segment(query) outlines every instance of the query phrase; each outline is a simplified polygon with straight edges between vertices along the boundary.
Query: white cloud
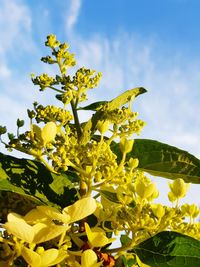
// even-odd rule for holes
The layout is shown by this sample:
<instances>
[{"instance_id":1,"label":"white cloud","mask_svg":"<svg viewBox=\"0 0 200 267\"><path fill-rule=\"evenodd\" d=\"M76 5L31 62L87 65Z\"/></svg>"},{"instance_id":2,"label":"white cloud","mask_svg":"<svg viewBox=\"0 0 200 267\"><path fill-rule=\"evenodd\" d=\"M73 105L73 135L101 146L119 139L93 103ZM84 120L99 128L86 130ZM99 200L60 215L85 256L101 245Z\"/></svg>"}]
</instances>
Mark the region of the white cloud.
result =
<instances>
[{"instance_id":1,"label":"white cloud","mask_svg":"<svg viewBox=\"0 0 200 267\"><path fill-rule=\"evenodd\" d=\"M68 9L68 13L66 19L66 28L69 33L72 30L76 23L78 18L81 6L81 0L70 0L69 8Z\"/></svg>"},{"instance_id":2,"label":"white cloud","mask_svg":"<svg viewBox=\"0 0 200 267\"><path fill-rule=\"evenodd\" d=\"M199 104L200 94L199 88L200 82L200 64L195 64L191 61L186 63L184 60L184 51L177 56L171 53L171 57L165 55L164 49L163 54L157 51L157 43L153 40L142 40L142 38L134 35L129 36L124 33L115 36L112 40L96 34L86 40L81 38L78 34L69 35L70 38L71 50L77 54L76 56L79 66L85 66L103 72L103 77L99 89L91 91L90 94L97 99L111 99L123 91L138 86L144 86L149 90L147 94L140 96L135 102L135 110L139 111L140 115L147 123L142 134L142 138L147 138L156 139L174 145L200 156L199 131L200 125L197 114L200 114L200 108Z\"/></svg>"},{"instance_id":3,"label":"white cloud","mask_svg":"<svg viewBox=\"0 0 200 267\"><path fill-rule=\"evenodd\" d=\"M11 72L9 68L6 66L5 62L3 63L0 62L0 81L2 79L9 78L11 76Z\"/></svg>"},{"instance_id":4,"label":"white cloud","mask_svg":"<svg viewBox=\"0 0 200 267\"><path fill-rule=\"evenodd\" d=\"M6 50L6 52L13 47L14 47L15 43L19 42L20 39L21 44L22 48L27 47L28 40L31 39L29 37L27 41L28 34L30 34L32 28L31 25L31 18L29 10L21 1L12 0L6 1L8 0L1 0L0 3L0 20L1 38L0 49L4 54Z\"/></svg>"}]
</instances>

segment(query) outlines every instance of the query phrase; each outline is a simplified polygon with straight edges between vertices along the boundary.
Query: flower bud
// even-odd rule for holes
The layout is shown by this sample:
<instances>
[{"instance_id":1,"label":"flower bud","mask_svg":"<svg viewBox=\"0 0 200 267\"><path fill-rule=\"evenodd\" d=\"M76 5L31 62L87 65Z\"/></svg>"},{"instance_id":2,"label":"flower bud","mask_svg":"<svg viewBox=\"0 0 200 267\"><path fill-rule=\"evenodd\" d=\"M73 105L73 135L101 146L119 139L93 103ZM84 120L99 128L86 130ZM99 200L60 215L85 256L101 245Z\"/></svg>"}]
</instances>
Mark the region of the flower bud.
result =
<instances>
[{"instance_id":1,"label":"flower bud","mask_svg":"<svg viewBox=\"0 0 200 267\"><path fill-rule=\"evenodd\" d=\"M97 126L97 130L102 134L103 134L108 131L110 124L111 123L107 120L105 121L98 121Z\"/></svg>"},{"instance_id":2,"label":"flower bud","mask_svg":"<svg viewBox=\"0 0 200 267\"><path fill-rule=\"evenodd\" d=\"M121 151L121 152L126 154L130 152L131 152L134 142L134 141L133 139L129 140L125 138L121 138L119 146Z\"/></svg>"},{"instance_id":3,"label":"flower bud","mask_svg":"<svg viewBox=\"0 0 200 267\"><path fill-rule=\"evenodd\" d=\"M149 183L147 184L143 181L138 181L136 185L136 193L141 197L139 198L145 199L150 198L154 193L155 192L157 193L156 185L153 183Z\"/></svg>"},{"instance_id":4,"label":"flower bud","mask_svg":"<svg viewBox=\"0 0 200 267\"><path fill-rule=\"evenodd\" d=\"M133 159L135 158L130 158L128 164L129 166L132 170L138 167L139 163L139 160L137 158Z\"/></svg>"},{"instance_id":5,"label":"flower bud","mask_svg":"<svg viewBox=\"0 0 200 267\"><path fill-rule=\"evenodd\" d=\"M154 215L158 218L162 218L164 216L165 212L165 208L160 204L152 204L151 207Z\"/></svg>"},{"instance_id":6,"label":"flower bud","mask_svg":"<svg viewBox=\"0 0 200 267\"><path fill-rule=\"evenodd\" d=\"M189 184L185 183L183 179L180 178L176 179L173 183L169 183L169 188L170 186L171 191L176 198L183 198L186 194L187 191L189 187Z\"/></svg>"}]
</instances>

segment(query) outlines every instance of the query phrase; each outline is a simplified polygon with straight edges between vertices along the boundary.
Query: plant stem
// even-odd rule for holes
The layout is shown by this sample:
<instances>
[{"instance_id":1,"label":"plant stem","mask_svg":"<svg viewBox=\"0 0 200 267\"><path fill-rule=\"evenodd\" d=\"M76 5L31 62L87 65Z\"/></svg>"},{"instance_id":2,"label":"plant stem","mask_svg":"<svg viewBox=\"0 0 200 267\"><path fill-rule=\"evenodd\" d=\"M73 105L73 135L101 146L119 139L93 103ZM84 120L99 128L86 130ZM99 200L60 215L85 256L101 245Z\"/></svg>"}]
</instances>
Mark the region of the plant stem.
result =
<instances>
[{"instance_id":1,"label":"plant stem","mask_svg":"<svg viewBox=\"0 0 200 267\"><path fill-rule=\"evenodd\" d=\"M74 118L76 130L77 130L78 139L79 141L82 134L82 130L81 129L79 120L77 111L76 106L76 105L73 100L70 101Z\"/></svg>"}]
</instances>

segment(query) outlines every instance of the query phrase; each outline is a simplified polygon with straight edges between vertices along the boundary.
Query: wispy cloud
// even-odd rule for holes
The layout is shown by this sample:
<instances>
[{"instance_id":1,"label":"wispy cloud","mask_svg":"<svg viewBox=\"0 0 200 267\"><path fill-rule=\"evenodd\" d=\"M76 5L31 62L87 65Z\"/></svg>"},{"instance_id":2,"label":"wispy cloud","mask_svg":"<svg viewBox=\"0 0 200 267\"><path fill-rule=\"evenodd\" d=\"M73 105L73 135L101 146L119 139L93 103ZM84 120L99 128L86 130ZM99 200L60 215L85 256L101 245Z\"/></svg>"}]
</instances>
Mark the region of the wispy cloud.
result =
<instances>
[{"instance_id":1,"label":"wispy cloud","mask_svg":"<svg viewBox=\"0 0 200 267\"><path fill-rule=\"evenodd\" d=\"M111 40L96 34L88 39L83 39L78 35L71 36L71 45L76 54L80 66L87 66L103 72L103 77L98 90L91 92L98 98L106 98L110 99L125 90L139 86L143 86L150 90L147 95L142 96L135 101L135 109L139 111L143 119L147 121L147 125L142 136L143 137L160 140L167 143L171 143L200 156L199 130L200 124L196 115L200 113L200 107L197 99L200 99L200 91L198 90L200 82L199 74L200 70L200 64L193 64L193 62L185 62L184 57L184 53L177 56L171 53L171 57L165 55L165 51L161 52L157 52L157 43L153 40L146 40L134 35L129 35L119 33Z\"/></svg>"},{"instance_id":2,"label":"wispy cloud","mask_svg":"<svg viewBox=\"0 0 200 267\"><path fill-rule=\"evenodd\" d=\"M65 25L66 23L66 28L67 32L71 32L75 25L78 19L79 14L81 6L81 2L83 1L79 0L70 0L70 4L68 8L67 17L66 15L66 20Z\"/></svg>"}]
</instances>

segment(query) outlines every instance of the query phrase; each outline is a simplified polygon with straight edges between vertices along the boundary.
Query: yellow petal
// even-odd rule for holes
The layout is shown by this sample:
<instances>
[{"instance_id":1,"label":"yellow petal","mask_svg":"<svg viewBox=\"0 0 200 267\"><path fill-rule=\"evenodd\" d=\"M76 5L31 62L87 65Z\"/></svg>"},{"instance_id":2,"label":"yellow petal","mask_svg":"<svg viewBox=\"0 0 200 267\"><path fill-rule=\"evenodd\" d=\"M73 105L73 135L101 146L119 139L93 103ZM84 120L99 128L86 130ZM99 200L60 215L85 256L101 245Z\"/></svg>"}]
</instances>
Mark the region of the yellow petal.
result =
<instances>
[{"instance_id":1,"label":"yellow petal","mask_svg":"<svg viewBox=\"0 0 200 267\"><path fill-rule=\"evenodd\" d=\"M39 254L33 251L32 250L25 247L23 247L21 251L21 254L22 256L28 264L32 267L40 267L41 265L41 258ZM43 267L45 267L44 265Z\"/></svg>"},{"instance_id":2,"label":"yellow petal","mask_svg":"<svg viewBox=\"0 0 200 267\"><path fill-rule=\"evenodd\" d=\"M51 248L53 249L49 249L45 251L43 251L45 252L41 254L41 267L44 266L52 266L57 264L61 262L66 257L66 253L64 251L60 251L57 249Z\"/></svg>"},{"instance_id":3,"label":"yellow petal","mask_svg":"<svg viewBox=\"0 0 200 267\"><path fill-rule=\"evenodd\" d=\"M92 214L96 209L96 201L91 197L86 197L88 198L83 198L75 202L74 204L63 209L63 214L68 214L70 217L70 219L68 223L70 223L78 221Z\"/></svg>"},{"instance_id":4,"label":"yellow petal","mask_svg":"<svg viewBox=\"0 0 200 267\"><path fill-rule=\"evenodd\" d=\"M25 222L23 218L17 214L13 213L9 213L8 216L8 223L7 221L4 225L4 228L10 233L14 235L16 237L25 241L31 244L34 238L34 232L32 226L31 226Z\"/></svg>"},{"instance_id":5,"label":"yellow petal","mask_svg":"<svg viewBox=\"0 0 200 267\"><path fill-rule=\"evenodd\" d=\"M84 267L82 266L86 267L90 267L94 266L97 262L97 256L95 252L93 250L89 249L87 250L86 250L82 253L81 260L81 266Z\"/></svg>"},{"instance_id":6,"label":"yellow petal","mask_svg":"<svg viewBox=\"0 0 200 267\"><path fill-rule=\"evenodd\" d=\"M48 241L60 235L65 232L69 229L68 227L55 225L51 224L50 225L42 223L39 223L33 226L33 227L35 235L34 238L33 242L37 244Z\"/></svg>"},{"instance_id":7,"label":"yellow petal","mask_svg":"<svg viewBox=\"0 0 200 267\"><path fill-rule=\"evenodd\" d=\"M62 214L56 209L52 207L46 206L37 206L37 210L44 214L50 218L56 220L58 220L65 223L69 223L68 222L70 218L71 217L67 214Z\"/></svg>"},{"instance_id":8,"label":"yellow petal","mask_svg":"<svg viewBox=\"0 0 200 267\"><path fill-rule=\"evenodd\" d=\"M85 229L89 242L90 243L92 247L102 247L114 241L115 239L116 238L112 238L108 239L105 233L102 228L97 228L97 227L91 230L88 224L86 222L85 224Z\"/></svg>"},{"instance_id":9,"label":"yellow petal","mask_svg":"<svg viewBox=\"0 0 200 267\"><path fill-rule=\"evenodd\" d=\"M42 142L41 129L38 125L33 124L32 126L32 130L36 137L40 142Z\"/></svg>"},{"instance_id":10,"label":"yellow petal","mask_svg":"<svg viewBox=\"0 0 200 267\"><path fill-rule=\"evenodd\" d=\"M53 122L48 122L44 127L42 130L41 134L43 141L45 144L53 141L56 135L57 131L57 127L55 123Z\"/></svg>"},{"instance_id":11,"label":"yellow petal","mask_svg":"<svg viewBox=\"0 0 200 267\"><path fill-rule=\"evenodd\" d=\"M41 222L47 222L48 220L48 219L45 215L45 214L40 212L40 211L35 208L36 209L33 209L26 214L23 218L27 223L31 224L35 224Z\"/></svg>"}]
</instances>

